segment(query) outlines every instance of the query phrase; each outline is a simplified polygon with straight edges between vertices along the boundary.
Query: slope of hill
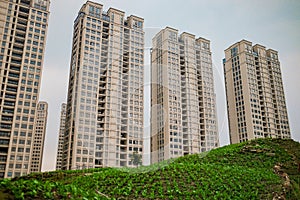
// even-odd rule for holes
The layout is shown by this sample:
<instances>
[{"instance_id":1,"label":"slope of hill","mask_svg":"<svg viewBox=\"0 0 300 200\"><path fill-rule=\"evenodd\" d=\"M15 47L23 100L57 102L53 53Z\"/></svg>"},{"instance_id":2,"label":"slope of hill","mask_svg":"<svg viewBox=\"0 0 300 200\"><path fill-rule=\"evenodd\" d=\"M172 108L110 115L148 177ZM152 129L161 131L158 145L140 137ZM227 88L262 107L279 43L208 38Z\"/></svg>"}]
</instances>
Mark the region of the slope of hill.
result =
<instances>
[{"instance_id":1,"label":"slope of hill","mask_svg":"<svg viewBox=\"0 0 300 200\"><path fill-rule=\"evenodd\" d=\"M136 169L116 169L110 168L40 173L12 179L5 179L0 182L0 199L96 199L209 199L300 199L300 173L298 167L300 160L300 144L292 140L270 139L259 139L240 144L231 145L216 149L209 152L195 155L191 155L153 165L146 167L140 167Z\"/></svg>"}]
</instances>

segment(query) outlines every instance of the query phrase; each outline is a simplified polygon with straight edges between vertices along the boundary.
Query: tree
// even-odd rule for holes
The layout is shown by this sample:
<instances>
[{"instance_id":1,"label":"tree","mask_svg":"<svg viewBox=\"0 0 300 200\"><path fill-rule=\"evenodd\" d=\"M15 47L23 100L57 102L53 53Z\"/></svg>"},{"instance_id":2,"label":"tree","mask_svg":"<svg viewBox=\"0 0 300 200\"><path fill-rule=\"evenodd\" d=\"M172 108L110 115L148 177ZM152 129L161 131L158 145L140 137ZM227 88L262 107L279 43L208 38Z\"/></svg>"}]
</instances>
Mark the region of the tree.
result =
<instances>
[{"instance_id":1,"label":"tree","mask_svg":"<svg viewBox=\"0 0 300 200\"><path fill-rule=\"evenodd\" d=\"M134 153L130 155L131 161L133 164L134 165L138 167L140 165L142 165L142 155L140 154L136 151L134 152L132 152Z\"/></svg>"}]
</instances>

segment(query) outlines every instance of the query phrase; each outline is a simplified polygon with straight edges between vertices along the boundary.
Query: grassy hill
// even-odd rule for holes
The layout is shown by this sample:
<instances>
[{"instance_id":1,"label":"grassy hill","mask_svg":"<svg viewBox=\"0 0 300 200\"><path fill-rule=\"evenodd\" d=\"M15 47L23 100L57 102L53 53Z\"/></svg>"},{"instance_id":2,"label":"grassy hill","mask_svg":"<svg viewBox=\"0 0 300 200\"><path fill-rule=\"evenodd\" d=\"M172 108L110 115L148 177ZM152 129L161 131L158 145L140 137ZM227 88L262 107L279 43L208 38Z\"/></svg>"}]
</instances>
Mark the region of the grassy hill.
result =
<instances>
[{"instance_id":1,"label":"grassy hill","mask_svg":"<svg viewBox=\"0 0 300 200\"><path fill-rule=\"evenodd\" d=\"M0 182L0 199L95 199L210 199L300 199L300 173L298 170L298 165L300 161L300 144L291 140L269 139L260 139L244 143L227 146L213 150L208 153L187 156L146 167L140 167L136 169L118 169L110 168L69 171L63 171L32 174L28 176L11 179L5 179Z\"/></svg>"}]
</instances>

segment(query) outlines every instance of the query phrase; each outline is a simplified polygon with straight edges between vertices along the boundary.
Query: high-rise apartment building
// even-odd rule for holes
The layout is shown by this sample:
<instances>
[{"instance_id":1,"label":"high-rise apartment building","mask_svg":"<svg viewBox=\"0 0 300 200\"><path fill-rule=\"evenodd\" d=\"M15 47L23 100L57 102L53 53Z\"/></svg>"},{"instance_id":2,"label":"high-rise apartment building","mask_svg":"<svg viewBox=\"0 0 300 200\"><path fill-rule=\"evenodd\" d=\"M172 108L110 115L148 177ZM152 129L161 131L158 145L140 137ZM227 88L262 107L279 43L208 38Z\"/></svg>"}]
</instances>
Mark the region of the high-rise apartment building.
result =
<instances>
[{"instance_id":1,"label":"high-rise apartment building","mask_svg":"<svg viewBox=\"0 0 300 200\"><path fill-rule=\"evenodd\" d=\"M57 154L56 163L56 170L61 170L62 168L62 162L63 150L64 136L65 130L66 112L66 105L64 102L61 106L60 123L59 131L58 144Z\"/></svg>"},{"instance_id":2,"label":"high-rise apartment building","mask_svg":"<svg viewBox=\"0 0 300 200\"><path fill-rule=\"evenodd\" d=\"M210 41L203 38L195 39L195 35L184 32L178 36L178 30L168 27L166 27L155 36L152 41L153 48L151 53L152 73L151 104L151 162L153 163L175 157L207 151L219 146L216 109L216 96L214 90L214 84L211 53L210 48Z\"/></svg>"},{"instance_id":3,"label":"high-rise apartment building","mask_svg":"<svg viewBox=\"0 0 300 200\"><path fill-rule=\"evenodd\" d=\"M111 7L107 12L103 10L103 5L89 1L87 1L80 10L74 24L72 54L70 68L66 118L66 127L63 152L63 169L70 169L90 167L94 168L108 166L114 167L127 166L133 166L131 162L130 155L136 151L143 154L143 92L144 42L143 19L132 15L126 18L124 12Z\"/></svg>"},{"instance_id":4,"label":"high-rise apartment building","mask_svg":"<svg viewBox=\"0 0 300 200\"><path fill-rule=\"evenodd\" d=\"M42 102L42 101L38 103L36 111L35 121L34 132L33 145L31 163L31 169L30 167L31 172L41 172L42 166L44 148L44 144L46 132L47 123L48 109L48 103L46 102Z\"/></svg>"},{"instance_id":5,"label":"high-rise apartment building","mask_svg":"<svg viewBox=\"0 0 300 200\"><path fill-rule=\"evenodd\" d=\"M279 60L277 51L270 49L266 49L264 46L257 44L253 46L251 42L243 40L234 44L225 50L224 68L227 103L230 138L231 143L237 143L257 138L264 138L268 137L275 138L290 138L290 132L285 98Z\"/></svg>"},{"instance_id":6,"label":"high-rise apartment building","mask_svg":"<svg viewBox=\"0 0 300 200\"><path fill-rule=\"evenodd\" d=\"M48 23L49 11L49 0L2 0L0 3L0 43L1 47L0 54L0 151L0 178L9 177L14 177L27 174L31 171L30 169L32 157L34 134L34 125L40 87L42 69L44 57L44 53Z\"/></svg>"}]
</instances>

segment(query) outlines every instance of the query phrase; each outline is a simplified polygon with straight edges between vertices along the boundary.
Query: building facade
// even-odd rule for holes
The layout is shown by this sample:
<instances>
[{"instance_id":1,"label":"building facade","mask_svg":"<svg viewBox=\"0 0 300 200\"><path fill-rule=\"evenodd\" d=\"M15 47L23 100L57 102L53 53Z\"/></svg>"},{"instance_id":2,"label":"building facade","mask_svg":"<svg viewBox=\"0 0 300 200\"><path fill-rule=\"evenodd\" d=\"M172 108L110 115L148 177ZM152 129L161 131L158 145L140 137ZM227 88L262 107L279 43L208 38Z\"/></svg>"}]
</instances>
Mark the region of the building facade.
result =
<instances>
[{"instance_id":1,"label":"building facade","mask_svg":"<svg viewBox=\"0 0 300 200\"><path fill-rule=\"evenodd\" d=\"M211 53L210 48L210 41L203 38L195 39L195 35L184 32L178 36L178 30L167 27L157 34L152 40L151 65L152 74L151 101L151 163L159 162L171 158L208 151L219 146L218 131L216 109L216 96L214 90L214 84Z\"/></svg>"},{"instance_id":2,"label":"building facade","mask_svg":"<svg viewBox=\"0 0 300 200\"><path fill-rule=\"evenodd\" d=\"M66 112L66 103L64 103L61 105L60 122L59 132L58 143L57 153L56 164L56 170L61 170L62 168L62 162L63 150L64 136L65 130Z\"/></svg>"},{"instance_id":3,"label":"building facade","mask_svg":"<svg viewBox=\"0 0 300 200\"><path fill-rule=\"evenodd\" d=\"M29 174L30 170L33 151L34 131L34 126L40 87L46 37L49 13L49 0L10 0L10 1L0 1L0 42L1 46L0 57L0 83L1 87L0 92L0 178L13 177Z\"/></svg>"},{"instance_id":4,"label":"building facade","mask_svg":"<svg viewBox=\"0 0 300 200\"><path fill-rule=\"evenodd\" d=\"M230 137L231 143L237 143L257 138L291 138L282 79L279 59L277 50L267 49L264 46L257 44L253 46L251 42L243 40L234 44L225 50L225 59L223 60L227 101L228 117Z\"/></svg>"},{"instance_id":5,"label":"building facade","mask_svg":"<svg viewBox=\"0 0 300 200\"><path fill-rule=\"evenodd\" d=\"M130 155L136 151L143 154L143 88L144 76L143 72L144 62L144 42L143 19L132 15L126 18L124 12L111 7L107 12L103 10L103 5L89 1L87 1L80 10L74 24L72 55L71 59L68 91L65 134L63 152L63 169L93 168L109 166L113 167L132 166L130 159Z\"/></svg>"},{"instance_id":6,"label":"building facade","mask_svg":"<svg viewBox=\"0 0 300 200\"><path fill-rule=\"evenodd\" d=\"M32 153L31 172L41 172L42 166L44 148L44 144L45 140L47 123L48 111L48 103L46 102L41 102L43 101L39 102L37 106L35 120L34 133L33 146Z\"/></svg>"}]
</instances>

